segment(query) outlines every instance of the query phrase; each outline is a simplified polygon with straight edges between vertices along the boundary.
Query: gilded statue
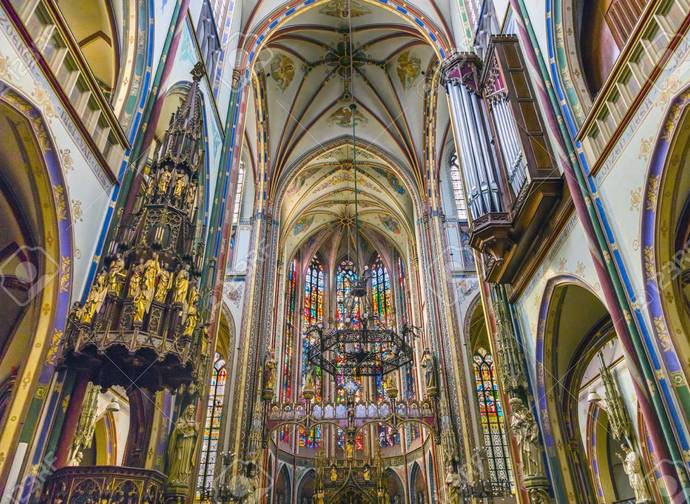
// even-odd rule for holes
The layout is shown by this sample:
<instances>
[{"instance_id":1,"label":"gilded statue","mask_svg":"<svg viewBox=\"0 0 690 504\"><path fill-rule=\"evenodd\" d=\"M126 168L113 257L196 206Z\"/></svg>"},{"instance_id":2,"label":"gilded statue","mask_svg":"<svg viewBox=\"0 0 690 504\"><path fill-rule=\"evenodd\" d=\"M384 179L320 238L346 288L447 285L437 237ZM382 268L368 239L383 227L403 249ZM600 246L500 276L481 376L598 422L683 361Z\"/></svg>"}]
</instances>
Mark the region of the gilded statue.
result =
<instances>
[{"instance_id":1,"label":"gilded statue","mask_svg":"<svg viewBox=\"0 0 690 504\"><path fill-rule=\"evenodd\" d=\"M517 397L510 398L510 405L512 412L510 423L510 430L515 438L521 453L523 469L525 476L543 476L543 471L541 457L541 452L539 434L537 425L533 415L525 405L521 399Z\"/></svg>"},{"instance_id":2,"label":"gilded statue","mask_svg":"<svg viewBox=\"0 0 690 504\"><path fill-rule=\"evenodd\" d=\"M136 298L139 294L141 290L141 283L143 275L144 268L143 259L140 259L139 263L133 268L133 271L129 281L128 298L132 299Z\"/></svg>"},{"instance_id":3,"label":"gilded statue","mask_svg":"<svg viewBox=\"0 0 690 504\"><path fill-rule=\"evenodd\" d=\"M188 213L191 213L193 211L196 200L196 191L197 187L195 182L191 181L189 185L186 194L185 201L185 205Z\"/></svg>"},{"instance_id":4,"label":"gilded statue","mask_svg":"<svg viewBox=\"0 0 690 504\"><path fill-rule=\"evenodd\" d=\"M187 176L183 173L179 173L176 178L174 183L173 190L173 196L175 201L182 202L183 200L183 193L186 186L186 182Z\"/></svg>"},{"instance_id":5,"label":"gilded statue","mask_svg":"<svg viewBox=\"0 0 690 504\"><path fill-rule=\"evenodd\" d=\"M143 290L140 290L133 300L134 311L133 318L134 322L141 323L148 309L148 302Z\"/></svg>"},{"instance_id":6,"label":"gilded statue","mask_svg":"<svg viewBox=\"0 0 690 504\"><path fill-rule=\"evenodd\" d=\"M624 443L624 448L625 452L624 456L619 455L623 463L623 469L629 480L630 486L634 492L635 496L635 502L639 504L644 503L653 502L646 486L639 455L635 449Z\"/></svg>"},{"instance_id":7,"label":"gilded statue","mask_svg":"<svg viewBox=\"0 0 690 504\"><path fill-rule=\"evenodd\" d=\"M183 336L192 336L193 332L196 327L199 320L199 317L196 303L190 305L184 325Z\"/></svg>"},{"instance_id":8,"label":"gilded statue","mask_svg":"<svg viewBox=\"0 0 690 504\"><path fill-rule=\"evenodd\" d=\"M174 284L174 303L182 305L185 305L189 286L189 265L184 265L183 269L180 269L176 276Z\"/></svg>"},{"instance_id":9,"label":"gilded statue","mask_svg":"<svg viewBox=\"0 0 690 504\"><path fill-rule=\"evenodd\" d=\"M168 445L167 453L168 457L168 484L172 487L187 487L191 481L192 473L195 461L195 451L198 429L195 406L190 403L186 408L176 423L171 435Z\"/></svg>"},{"instance_id":10,"label":"gilded statue","mask_svg":"<svg viewBox=\"0 0 690 504\"><path fill-rule=\"evenodd\" d=\"M195 281L190 284L189 290L188 301L187 299L188 305L197 304L197 303L199 299L199 290Z\"/></svg>"},{"instance_id":11,"label":"gilded statue","mask_svg":"<svg viewBox=\"0 0 690 504\"><path fill-rule=\"evenodd\" d=\"M157 191L159 195L164 195L167 193L172 177L172 171L168 169L160 171L158 182Z\"/></svg>"},{"instance_id":12,"label":"gilded statue","mask_svg":"<svg viewBox=\"0 0 690 504\"><path fill-rule=\"evenodd\" d=\"M154 253L152 257L146 261L144 265L143 284L143 292L146 302L146 311L148 311L154 296L156 284L156 280L159 274L161 268L157 253Z\"/></svg>"},{"instance_id":13,"label":"gilded statue","mask_svg":"<svg viewBox=\"0 0 690 504\"><path fill-rule=\"evenodd\" d=\"M110 266L108 273L108 292L119 297L126 275L125 268L125 263L121 253L118 253Z\"/></svg>"},{"instance_id":14,"label":"gilded statue","mask_svg":"<svg viewBox=\"0 0 690 504\"><path fill-rule=\"evenodd\" d=\"M99 312L108 290L107 279L107 274L102 270L97 276L93 284L82 309L80 318L81 322L88 323L92 321L95 314Z\"/></svg>"},{"instance_id":15,"label":"gilded statue","mask_svg":"<svg viewBox=\"0 0 690 504\"><path fill-rule=\"evenodd\" d=\"M429 349L425 349L422 356L421 365L424 369L425 380L426 392L432 395L438 392L438 388L436 366L434 358Z\"/></svg>"},{"instance_id":16,"label":"gilded statue","mask_svg":"<svg viewBox=\"0 0 690 504\"><path fill-rule=\"evenodd\" d=\"M172 287L173 283L173 273L164 268L161 268L158 273L156 284L156 288L154 298L155 302L163 303L166 301L167 295Z\"/></svg>"}]
</instances>

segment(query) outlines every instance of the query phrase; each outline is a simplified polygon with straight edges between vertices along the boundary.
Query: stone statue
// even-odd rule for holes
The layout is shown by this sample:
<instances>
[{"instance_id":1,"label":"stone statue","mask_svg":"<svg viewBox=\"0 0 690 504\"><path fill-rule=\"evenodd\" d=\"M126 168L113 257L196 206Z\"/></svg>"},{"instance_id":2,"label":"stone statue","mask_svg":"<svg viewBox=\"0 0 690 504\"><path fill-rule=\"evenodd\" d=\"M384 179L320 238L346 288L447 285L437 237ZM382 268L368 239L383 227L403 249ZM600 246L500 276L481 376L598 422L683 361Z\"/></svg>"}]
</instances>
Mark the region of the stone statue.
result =
<instances>
[{"instance_id":1,"label":"stone statue","mask_svg":"<svg viewBox=\"0 0 690 504\"><path fill-rule=\"evenodd\" d=\"M455 470L452 465L453 464L448 464L446 468L446 474L445 483L451 493L452 494L456 493L461 486L461 479L459 475Z\"/></svg>"},{"instance_id":2,"label":"stone statue","mask_svg":"<svg viewBox=\"0 0 690 504\"><path fill-rule=\"evenodd\" d=\"M189 286L189 266L185 265L177 274L174 285L174 303L179 304L184 306L186 302L187 294Z\"/></svg>"},{"instance_id":3,"label":"stone statue","mask_svg":"<svg viewBox=\"0 0 690 504\"><path fill-rule=\"evenodd\" d=\"M524 472L525 476L542 476L543 472L539 434L537 425L531 411L526 407L521 399L517 397L510 398L512 414L510 422L510 429L520 449Z\"/></svg>"},{"instance_id":4,"label":"stone statue","mask_svg":"<svg viewBox=\"0 0 690 504\"><path fill-rule=\"evenodd\" d=\"M99 312L108 290L106 271L101 271L97 276L93 284L82 309L80 321L88 324L92 321L95 314Z\"/></svg>"},{"instance_id":5,"label":"stone statue","mask_svg":"<svg viewBox=\"0 0 690 504\"><path fill-rule=\"evenodd\" d=\"M429 349L425 349L422 356L421 365L425 371L425 384L428 395L434 395L438 393L438 387L436 375L436 366L434 360L434 358Z\"/></svg>"},{"instance_id":6,"label":"stone statue","mask_svg":"<svg viewBox=\"0 0 690 504\"><path fill-rule=\"evenodd\" d=\"M636 503L647 503L653 501L646 486L639 455L635 450L626 444L624 444L625 455L620 457L623 462L623 468L629 480L630 485L634 492Z\"/></svg>"},{"instance_id":7,"label":"stone statue","mask_svg":"<svg viewBox=\"0 0 690 504\"><path fill-rule=\"evenodd\" d=\"M168 459L168 482L169 486L187 488L190 482L195 461L195 451L198 429L195 406L190 403L186 408L176 423L171 435L168 445L167 453Z\"/></svg>"},{"instance_id":8,"label":"stone statue","mask_svg":"<svg viewBox=\"0 0 690 504\"><path fill-rule=\"evenodd\" d=\"M263 373L263 385L262 398L265 400L272 400L274 393L274 389L276 381L276 362L273 354L270 350L265 357Z\"/></svg>"},{"instance_id":9,"label":"stone statue","mask_svg":"<svg viewBox=\"0 0 690 504\"><path fill-rule=\"evenodd\" d=\"M120 295L126 274L125 269L125 263L121 253L118 253L110 266L108 273L108 292L114 295L118 296Z\"/></svg>"},{"instance_id":10,"label":"stone statue","mask_svg":"<svg viewBox=\"0 0 690 504\"><path fill-rule=\"evenodd\" d=\"M156 289L154 297L155 302L164 303L167 297L167 295L173 284L173 273L164 268L161 268L158 273L156 284Z\"/></svg>"}]
</instances>

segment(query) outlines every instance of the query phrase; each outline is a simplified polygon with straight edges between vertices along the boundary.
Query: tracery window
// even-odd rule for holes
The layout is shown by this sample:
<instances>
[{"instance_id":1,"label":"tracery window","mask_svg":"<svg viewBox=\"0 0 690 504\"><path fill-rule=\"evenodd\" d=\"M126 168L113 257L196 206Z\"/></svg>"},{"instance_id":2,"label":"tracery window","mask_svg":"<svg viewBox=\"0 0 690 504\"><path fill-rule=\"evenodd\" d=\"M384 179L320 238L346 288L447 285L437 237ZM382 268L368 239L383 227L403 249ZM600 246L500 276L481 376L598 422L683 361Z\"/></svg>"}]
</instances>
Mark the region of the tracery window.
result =
<instances>
[{"instance_id":1,"label":"tracery window","mask_svg":"<svg viewBox=\"0 0 690 504\"><path fill-rule=\"evenodd\" d=\"M212 372L206 418L203 436L200 471L198 476L197 493L200 498L210 497L212 488L221 422L224 397L224 392L227 376L226 362L220 354L216 353Z\"/></svg>"},{"instance_id":2,"label":"tracery window","mask_svg":"<svg viewBox=\"0 0 690 504\"><path fill-rule=\"evenodd\" d=\"M480 417L484 440L484 445L489 466L490 477L493 482L506 481L512 481L511 471L508 461L507 439L503 427L503 412L499 397L498 387L495 375L493 357L484 348L479 348L475 354L473 363L476 392L479 405Z\"/></svg>"},{"instance_id":3,"label":"tracery window","mask_svg":"<svg viewBox=\"0 0 690 504\"><path fill-rule=\"evenodd\" d=\"M304 284L304 318L305 326L315 324L323 319L324 299L324 291L325 287L323 266L316 255L312 261L307 271Z\"/></svg>"},{"instance_id":4,"label":"tracery window","mask_svg":"<svg viewBox=\"0 0 690 504\"><path fill-rule=\"evenodd\" d=\"M340 328L345 324L346 319L348 315L345 308L345 304L354 283L357 279L357 275L355 271L354 262L347 258L342 260L338 266L336 273L336 322ZM360 315L359 308L358 306L353 316L353 323L355 324L359 321Z\"/></svg>"},{"instance_id":5,"label":"tracery window","mask_svg":"<svg viewBox=\"0 0 690 504\"><path fill-rule=\"evenodd\" d=\"M282 353L281 388L280 392L282 401L287 402L291 401L293 397L293 373L295 357L295 347L296 339L294 327L297 299L297 261L294 259L289 270L288 270L286 282L286 298L285 321ZM290 442L292 427L286 426L280 430L280 440L286 442Z\"/></svg>"},{"instance_id":6,"label":"tracery window","mask_svg":"<svg viewBox=\"0 0 690 504\"><path fill-rule=\"evenodd\" d=\"M303 321L305 327L323 321L325 283L323 266L316 255L312 260L306 273L304 285L304 300ZM303 427L299 428L299 447L318 449L321 443L321 427L317 426L308 432ZM307 373L312 369L307 358L308 342L303 337L302 344L301 384L304 384ZM321 400L321 379L322 371L318 366L313 368L316 400Z\"/></svg>"},{"instance_id":7,"label":"tracery window","mask_svg":"<svg viewBox=\"0 0 690 504\"><path fill-rule=\"evenodd\" d=\"M375 314L378 315L380 321L390 328L394 321L394 315L392 295L389 274L379 254L377 254L371 267L371 271L372 277L371 281L372 299L372 308Z\"/></svg>"},{"instance_id":8,"label":"tracery window","mask_svg":"<svg viewBox=\"0 0 690 504\"><path fill-rule=\"evenodd\" d=\"M463 188L462 175L458 159L457 153L455 153L451 156L450 165L450 170L449 170L456 212L456 217L461 220L467 220L467 207Z\"/></svg>"}]
</instances>

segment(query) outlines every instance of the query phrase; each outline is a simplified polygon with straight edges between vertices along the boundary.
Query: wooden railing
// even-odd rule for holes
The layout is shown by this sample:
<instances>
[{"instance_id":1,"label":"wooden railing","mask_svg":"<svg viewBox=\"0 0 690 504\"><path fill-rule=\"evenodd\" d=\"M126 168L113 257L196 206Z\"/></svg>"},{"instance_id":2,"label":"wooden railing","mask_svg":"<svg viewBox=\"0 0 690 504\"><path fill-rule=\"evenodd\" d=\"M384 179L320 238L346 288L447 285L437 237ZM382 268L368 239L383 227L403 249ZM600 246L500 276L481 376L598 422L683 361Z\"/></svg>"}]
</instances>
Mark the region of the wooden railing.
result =
<instances>
[{"instance_id":1,"label":"wooden railing","mask_svg":"<svg viewBox=\"0 0 690 504\"><path fill-rule=\"evenodd\" d=\"M690 0L651 0L643 13L643 19L637 23L635 32L630 35L629 40L619 57L607 81L598 95L590 112L578 135L587 156L595 171L602 162L636 109L640 98L651 88L674 49L682 40L690 19Z\"/></svg>"},{"instance_id":2,"label":"wooden railing","mask_svg":"<svg viewBox=\"0 0 690 504\"><path fill-rule=\"evenodd\" d=\"M4 0L3 4L22 24L29 41L38 53L39 63L56 85L56 90L66 104L74 119L109 169L111 175L117 172L117 167L122 160L124 151L129 147L127 138L111 106L108 96L110 90L105 89L94 75L58 6L55 0Z\"/></svg>"}]
</instances>

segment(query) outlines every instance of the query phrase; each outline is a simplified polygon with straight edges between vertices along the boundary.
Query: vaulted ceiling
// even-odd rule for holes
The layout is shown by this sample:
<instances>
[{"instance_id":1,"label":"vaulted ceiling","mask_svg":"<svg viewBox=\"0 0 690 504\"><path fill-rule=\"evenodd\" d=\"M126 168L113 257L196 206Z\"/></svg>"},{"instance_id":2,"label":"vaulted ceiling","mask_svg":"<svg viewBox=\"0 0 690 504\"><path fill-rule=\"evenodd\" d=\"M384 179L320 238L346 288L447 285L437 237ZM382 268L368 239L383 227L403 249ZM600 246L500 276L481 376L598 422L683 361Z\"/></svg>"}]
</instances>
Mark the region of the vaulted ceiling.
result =
<instances>
[{"instance_id":1,"label":"vaulted ceiling","mask_svg":"<svg viewBox=\"0 0 690 504\"><path fill-rule=\"evenodd\" d=\"M426 195L434 161L442 156L443 147L451 140L446 100L438 78L438 54L429 42L428 35L410 20L372 2L352 0L350 17L348 0L332 0L299 12L277 28L256 58L252 90L246 114L245 140L255 174L265 170L267 175L266 194L275 205L274 216L280 214L284 242L289 250L326 226L337 231L337 224L345 216L354 212L353 141L358 145L357 160L359 206L362 224L395 242L401 250L413 236L415 210ZM419 2L444 26L442 11L432 2ZM266 6L260 1L255 10L247 15L247 23L265 16Z\"/></svg>"}]
</instances>

